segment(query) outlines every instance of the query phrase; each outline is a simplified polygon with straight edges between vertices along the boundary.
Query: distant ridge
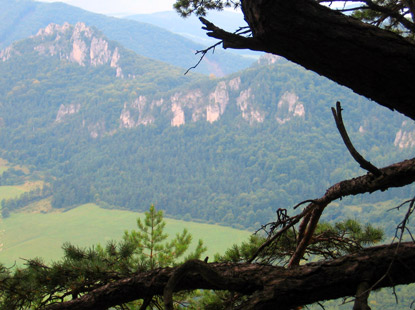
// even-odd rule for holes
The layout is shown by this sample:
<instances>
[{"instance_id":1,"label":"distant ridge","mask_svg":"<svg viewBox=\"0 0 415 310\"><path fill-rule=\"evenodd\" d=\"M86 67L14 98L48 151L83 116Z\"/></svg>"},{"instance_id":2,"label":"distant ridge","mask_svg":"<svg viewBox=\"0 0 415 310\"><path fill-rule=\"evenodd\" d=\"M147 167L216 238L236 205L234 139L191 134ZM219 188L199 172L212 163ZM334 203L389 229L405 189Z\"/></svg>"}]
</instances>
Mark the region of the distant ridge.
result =
<instances>
[{"instance_id":1,"label":"distant ridge","mask_svg":"<svg viewBox=\"0 0 415 310\"><path fill-rule=\"evenodd\" d=\"M195 51L205 48L205 46L195 43L188 39L158 27L152 25L131 20L115 18L93 13L62 3L42 3L29 0L0 0L0 21L0 49L4 49L14 41L36 34L39 29L45 27L51 23L62 24L66 22L73 24L83 22L89 26L94 26L101 30L110 40L116 40L126 47L141 55L163 61L185 69L191 67L198 61L199 57L194 55ZM195 71L206 74L213 74L218 77L246 68L251 64L252 60L224 52L218 51L213 54L209 54Z\"/></svg>"}]
</instances>

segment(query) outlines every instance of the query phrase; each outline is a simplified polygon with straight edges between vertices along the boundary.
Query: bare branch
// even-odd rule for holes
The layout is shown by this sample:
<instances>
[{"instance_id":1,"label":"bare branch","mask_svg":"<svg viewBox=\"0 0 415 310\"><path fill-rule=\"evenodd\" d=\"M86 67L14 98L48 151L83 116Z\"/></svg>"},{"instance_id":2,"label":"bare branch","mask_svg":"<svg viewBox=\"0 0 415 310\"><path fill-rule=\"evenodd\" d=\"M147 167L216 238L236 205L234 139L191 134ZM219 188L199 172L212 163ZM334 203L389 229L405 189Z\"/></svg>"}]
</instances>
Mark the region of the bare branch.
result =
<instances>
[{"instance_id":1,"label":"bare branch","mask_svg":"<svg viewBox=\"0 0 415 310\"><path fill-rule=\"evenodd\" d=\"M381 171L373 165L368 161L364 159L362 155L360 155L354 147L348 135L344 125L341 112L342 110L340 102L336 102L336 109L332 108L332 112L336 123L336 125L346 146L353 158L359 163L360 167L372 173L377 177L381 176Z\"/></svg>"},{"instance_id":2,"label":"bare branch","mask_svg":"<svg viewBox=\"0 0 415 310\"><path fill-rule=\"evenodd\" d=\"M200 54L202 54L198 62L193 66L186 70L187 71L183 74L185 75L191 70L196 68L201 62L209 50L213 50L212 53L214 53L215 48L223 42L221 40L213 45L205 49L196 51L195 55Z\"/></svg>"}]
</instances>

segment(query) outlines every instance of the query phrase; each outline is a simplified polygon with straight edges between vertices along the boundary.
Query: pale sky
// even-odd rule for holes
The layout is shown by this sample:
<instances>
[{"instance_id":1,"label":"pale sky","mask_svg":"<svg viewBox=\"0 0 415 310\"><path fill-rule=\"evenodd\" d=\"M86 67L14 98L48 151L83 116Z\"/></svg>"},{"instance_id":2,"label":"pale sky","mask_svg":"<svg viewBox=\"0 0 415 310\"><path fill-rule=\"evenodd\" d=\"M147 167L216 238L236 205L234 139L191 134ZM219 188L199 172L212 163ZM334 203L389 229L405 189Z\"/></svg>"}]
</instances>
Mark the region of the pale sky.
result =
<instances>
[{"instance_id":1,"label":"pale sky","mask_svg":"<svg viewBox=\"0 0 415 310\"><path fill-rule=\"evenodd\" d=\"M172 7L175 0L59 0L61 1L53 0L37 0L43 2L63 2L92 12L105 14L110 15L128 15L144 13L144 14L157 12L162 11L170 11L174 9Z\"/></svg>"}]
</instances>

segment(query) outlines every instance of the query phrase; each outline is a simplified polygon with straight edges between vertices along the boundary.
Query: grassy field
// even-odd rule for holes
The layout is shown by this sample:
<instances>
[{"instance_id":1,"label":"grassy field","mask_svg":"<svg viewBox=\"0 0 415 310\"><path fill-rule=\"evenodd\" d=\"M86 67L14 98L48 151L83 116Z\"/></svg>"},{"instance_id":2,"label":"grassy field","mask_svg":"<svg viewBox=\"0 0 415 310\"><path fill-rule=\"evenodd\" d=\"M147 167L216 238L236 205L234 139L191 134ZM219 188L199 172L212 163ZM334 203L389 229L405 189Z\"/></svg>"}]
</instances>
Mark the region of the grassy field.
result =
<instances>
[{"instance_id":1,"label":"grassy field","mask_svg":"<svg viewBox=\"0 0 415 310\"><path fill-rule=\"evenodd\" d=\"M19 186L0 186L0 201L3 199L8 199L17 197L26 191Z\"/></svg>"},{"instance_id":2,"label":"grassy field","mask_svg":"<svg viewBox=\"0 0 415 310\"><path fill-rule=\"evenodd\" d=\"M29 181L21 185L11 186L0 186L0 200L5 199L15 198L19 196L23 193L27 191L29 191L37 187L42 187L44 182L40 181ZM28 169L26 167L16 166L11 166L5 159L1 158L0 159L0 175L5 171L11 167L15 169L22 170L28 173Z\"/></svg>"},{"instance_id":3,"label":"grassy field","mask_svg":"<svg viewBox=\"0 0 415 310\"><path fill-rule=\"evenodd\" d=\"M61 247L64 242L69 241L73 244L81 246L89 246L99 243L104 244L110 240L120 240L125 230L137 229L136 221L137 217L144 218L143 214L127 211L102 209L93 204L87 204L63 213L34 214L30 213L12 213L10 217L2 220L0 227L2 231L0 237L4 247L0 253L0 261L8 266L15 262L19 265L24 264L23 258L43 257L47 261L59 259L63 254ZM208 254L211 258L217 252L222 253L233 244L242 242L250 236L249 232L234 229L227 227L168 219L165 219L166 223L165 231L171 237L187 228L193 237L193 242L195 246L198 239L202 239L208 248Z\"/></svg>"}]
</instances>

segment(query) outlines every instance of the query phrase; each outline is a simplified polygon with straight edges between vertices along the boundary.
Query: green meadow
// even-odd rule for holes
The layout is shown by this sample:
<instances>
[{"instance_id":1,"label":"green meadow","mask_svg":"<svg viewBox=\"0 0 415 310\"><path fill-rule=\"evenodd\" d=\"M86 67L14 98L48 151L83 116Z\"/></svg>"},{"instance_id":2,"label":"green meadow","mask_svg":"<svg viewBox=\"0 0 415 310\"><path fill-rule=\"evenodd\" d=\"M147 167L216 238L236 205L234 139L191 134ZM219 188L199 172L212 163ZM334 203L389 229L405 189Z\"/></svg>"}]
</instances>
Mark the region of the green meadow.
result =
<instances>
[{"instance_id":1,"label":"green meadow","mask_svg":"<svg viewBox=\"0 0 415 310\"><path fill-rule=\"evenodd\" d=\"M4 199L8 199L17 197L26 191L26 190L22 188L19 186L0 186L0 200Z\"/></svg>"},{"instance_id":2,"label":"green meadow","mask_svg":"<svg viewBox=\"0 0 415 310\"><path fill-rule=\"evenodd\" d=\"M22 265L27 258L42 257L47 261L58 260L63 254L61 247L63 243L69 241L73 244L84 247L93 245L98 243L103 244L111 240L120 240L125 230L137 229L136 221L138 217L144 218L144 214L128 211L103 209L94 204L86 204L62 213L57 212L45 213L12 213L10 217L3 219L0 223L0 241L3 245L0 255L0 262L8 266L15 264ZM250 232L217 225L206 224L176 220L165 218L166 223L165 232L170 236L174 236L186 227L193 237L192 245L196 245L198 239L202 239L208 248L206 255L212 257L216 253L222 253L233 244L242 242L249 237Z\"/></svg>"}]
</instances>

